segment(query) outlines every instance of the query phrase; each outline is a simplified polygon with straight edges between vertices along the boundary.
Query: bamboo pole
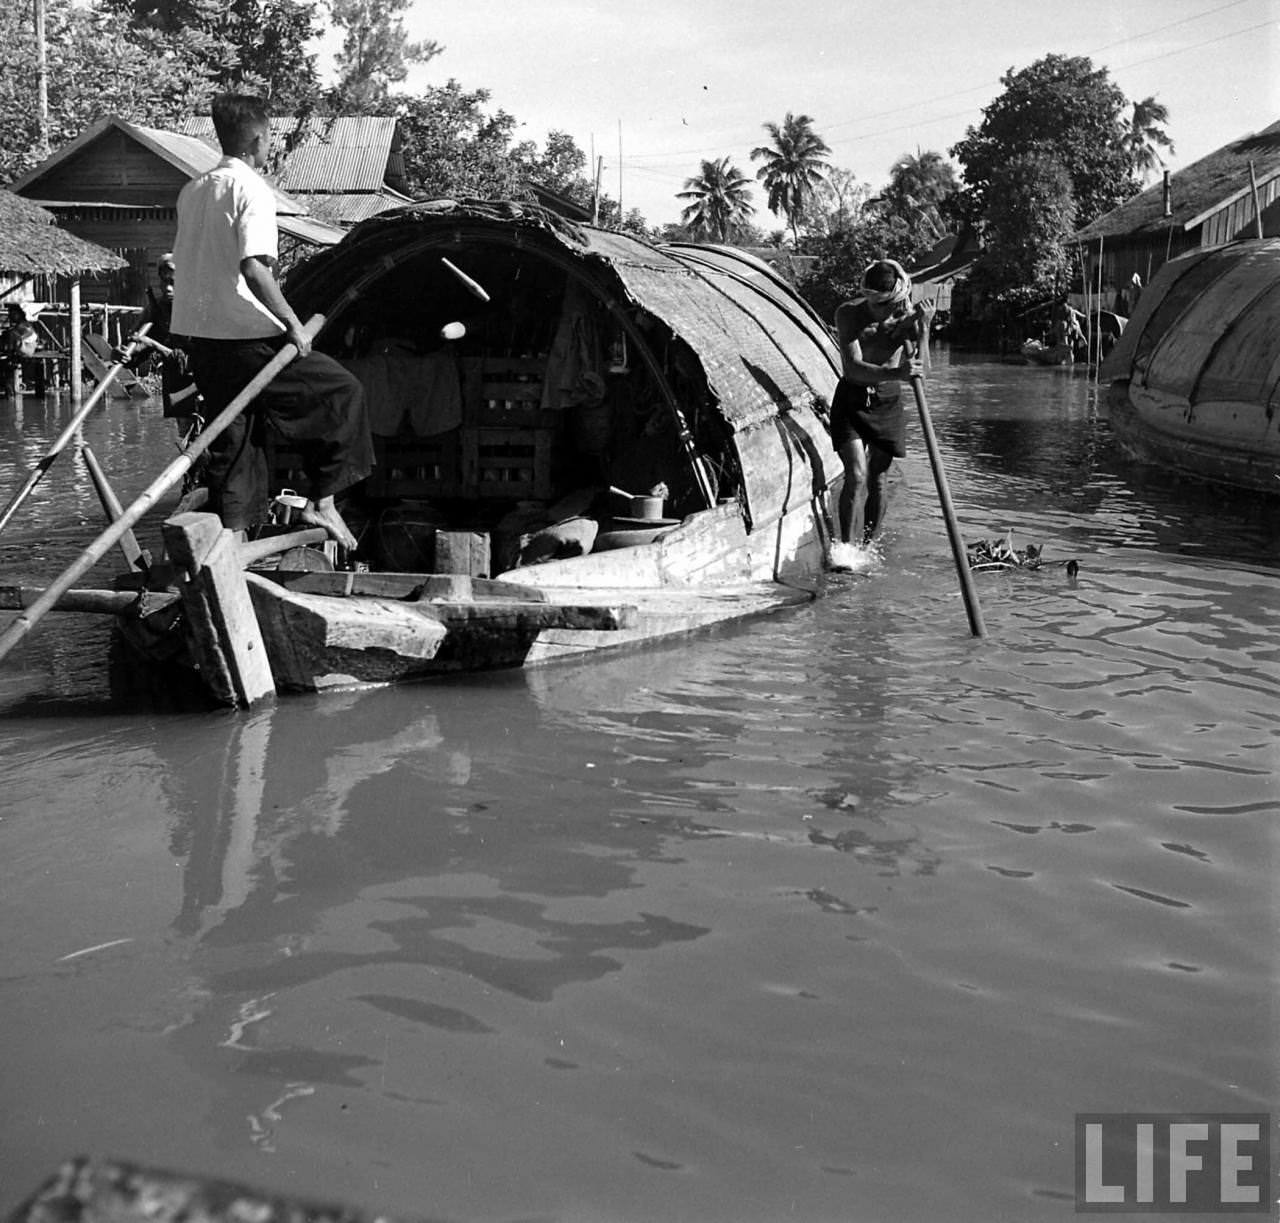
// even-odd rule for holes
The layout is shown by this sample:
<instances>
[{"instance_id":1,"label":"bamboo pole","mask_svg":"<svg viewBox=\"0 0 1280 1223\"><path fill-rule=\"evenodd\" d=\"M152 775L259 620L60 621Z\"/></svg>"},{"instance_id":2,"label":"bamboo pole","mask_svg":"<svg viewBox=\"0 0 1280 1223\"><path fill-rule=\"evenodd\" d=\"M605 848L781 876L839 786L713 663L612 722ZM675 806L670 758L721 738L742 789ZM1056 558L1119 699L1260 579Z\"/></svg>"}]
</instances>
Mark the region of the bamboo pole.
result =
<instances>
[{"instance_id":1,"label":"bamboo pole","mask_svg":"<svg viewBox=\"0 0 1280 1223\"><path fill-rule=\"evenodd\" d=\"M1264 236L1264 229L1254 160L1250 159L1248 163L1253 204L1255 211L1255 217L1256 237L1261 240Z\"/></svg>"},{"instance_id":2,"label":"bamboo pole","mask_svg":"<svg viewBox=\"0 0 1280 1223\"><path fill-rule=\"evenodd\" d=\"M83 423L93 409L108 391L110 385L126 362L121 361L113 364L88 400L78 408L65 428L29 475L25 483L12 498L0 515L0 533L4 529L17 509L27 498L71 440L78 437ZM152 324L148 323L138 330L140 340ZM126 350L126 357L131 356L135 344L130 344Z\"/></svg>"},{"instance_id":3,"label":"bamboo pole","mask_svg":"<svg viewBox=\"0 0 1280 1223\"><path fill-rule=\"evenodd\" d=\"M974 637L985 637L986 631L979 601L957 520L939 450L925 398L922 377L917 374L911 376L910 380L915 397L919 418L952 551L971 632Z\"/></svg>"},{"instance_id":4,"label":"bamboo pole","mask_svg":"<svg viewBox=\"0 0 1280 1223\"><path fill-rule=\"evenodd\" d=\"M204 430L135 500L48 588L41 597L0 634L0 661L4 658L38 623L57 602L59 597L87 572L137 523L165 492L172 488L269 383L297 356L297 347L288 342ZM324 324L324 316L316 314L306 324L305 331L312 338Z\"/></svg>"}]
</instances>

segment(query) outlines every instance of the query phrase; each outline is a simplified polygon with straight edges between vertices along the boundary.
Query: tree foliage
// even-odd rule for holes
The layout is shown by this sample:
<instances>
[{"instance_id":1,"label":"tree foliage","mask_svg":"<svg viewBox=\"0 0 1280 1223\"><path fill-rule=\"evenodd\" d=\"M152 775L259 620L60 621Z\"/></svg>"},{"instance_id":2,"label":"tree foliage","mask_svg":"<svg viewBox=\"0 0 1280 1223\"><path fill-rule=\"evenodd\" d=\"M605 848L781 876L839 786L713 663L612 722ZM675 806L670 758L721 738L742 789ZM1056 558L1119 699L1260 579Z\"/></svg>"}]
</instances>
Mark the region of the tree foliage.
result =
<instances>
[{"instance_id":1,"label":"tree foliage","mask_svg":"<svg viewBox=\"0 0 1280 1223\"><path fill-rule=\"evenodd\" d=\"M813 129L813 120L809 115L787 112L782 124L767 122L763 125L771 140L770 144L754 148L750 154L751 160L763 162L756 175L766 188L768 209L776 215L785 216L795 242L799 239L798 224L815 189L824 179L830 148Z\"/></svg>"},{"instance_id":2,"label":"tree foliage","mask_svg":"<svg viewBox=\"0 0 1280 1223\"><path fill-rule=\"evenodd\" d=\"M995 173L987 213L984 248L974 275L975 286L985 290L996 298L1006 289L1015 286L1031 288L1047 297L1065 291L1070 278L1070 264L1065 242L1076 229L1076 215L1069 173L1056 159L1042 152L1030 152L1013 158Z\"/></svg>"},{"instance_id":3,"label":"tree foliage","mask_svg":"<svg viewBox=\"0 0 1280 1223\"><path fill-rule=\"evenodd\" d=\"M1054 158L1065 170L1070 179L1081 226L1117 205L1136 191L1130 155L1125 146L1123 117L1128 103L1105 69L1095 69L1089 57L1047 56L1020 71L1011 70L1001 79L1005 90L984 109L981 125L967 128L966 137L950 150L962 165L974 216L981 219L993 201L993 185L1002 167L1021 154L1040 153Z\"/></svg>"},{"instance_id":4,"label":"tree foliage","mask_svg":"<svg viewBox=\"0 0 1280 1223\"><path fill-rule=\"evenodd\" d=\"M1169 113L1166 107L1152 95L1133 103L1132 112L1124 125L1124 146L1129 156L1133 174L1140 180L1145 180L1151 173L1164 164L1159 149L1167 149L1171 155L1174 151L1174 145L1162 126L1169 121Z\"/></svg>"},{"instance_id":5,"label":"tree foliage","mask_svg":"<svg viewBox=\"0 0 1280 1223\"><path fill-rule=\"evenodd\" d=\"M724 242L731 240L748 224L755 211L750 192L750 180L726 157L716 160L703 160L698 174L686 179L683 190L676 197L690 201L682 210L681 219L693 238Z\"/></svg>"},{"instance_id":6,"label":"tree foliage","mask_svg":"<svg viewBox=\"0 0 1280 1223\"><path fill-rule=\"evenodd\" d=\"M339 77L330 102L337 113L365 113L388 97L390 86L405 80L410 64L427 62L444 50L434 41L409 42L402 17L411 0L328 0L334 22L345 30L345 37L336 61Z\"/></svg>"},{"instance_id":7,"label":"tree foliage","mask_svg":"<svg viewBox=\"0 0 1280 1223\"><path fill-rule=\"evenodd\" d=\"M200 31L183 30L172 34L150 28L132 29L107 9L78 7L67 0L46 0L46 48L50 146L57 148L103 117L113 113L145 125L166 127L205 107L215 89L207 74L209 63L228 63L215 40ZM42 160L36 99L36 46L29 5L0 5L0 177L9 182Z\"/></svg>"},{"instance_id":8,"label":"tree foliage","mask_svg":"<svg viewBox=\"0 0 1280 1223\"><path fill-rule=\"evenodd\" d=\"M818 239L849 231L856 224L864 206L871 196L871 187L852 171L841 167L832 166L827 169L824 179L816 185L806 205L802 219L806 244Z\"/></svg>"},{"instance_id":9,"label":"tree foliage","mask_svg":"<svg viewBox=\"0 0 1280 1223\"><path fill-rule=\"evenodd\" d=\"M157 39L162 64L180 58L189 59L190 68L203 72L216 90L232 89L264 93L279 113L290 113L314 105L320 90L315 55L307 52L307 43L320 33L315 0L101 0L100 7L127 19L134 31L134 41L145 42L148 30ZM182 54L181 39L199 34L206 40L204 55Z\"/></svg>"},{"instance_id":10,"label":"tree foliage","mask_svg":"<svg viewBox=\"0 0 1280 1223\"><path fill-rule=\"evenodd\" d=\"M852 227L807 240L806 253L817 257L814 267L799 280L798 290L824 319L831 320L838 305L859 295L863 273L871 262L886 257L908 262L914 250L914 238L909 228L900 218L871 212L858 219Z\"/></svg>"}]
</instances>

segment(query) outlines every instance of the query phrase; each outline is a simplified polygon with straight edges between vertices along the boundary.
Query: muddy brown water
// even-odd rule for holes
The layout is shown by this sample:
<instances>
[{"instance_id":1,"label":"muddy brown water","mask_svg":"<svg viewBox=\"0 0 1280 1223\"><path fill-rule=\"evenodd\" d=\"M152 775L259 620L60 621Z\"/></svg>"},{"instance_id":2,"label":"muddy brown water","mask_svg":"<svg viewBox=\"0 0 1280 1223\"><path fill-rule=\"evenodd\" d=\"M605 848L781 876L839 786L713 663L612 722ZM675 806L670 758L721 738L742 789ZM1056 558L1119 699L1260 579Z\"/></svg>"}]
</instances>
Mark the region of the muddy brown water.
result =
<instances>
[{"instance_id":1,"label":"muddy brown water","mask_svg":"<svg viewBox=\"0 0 1280 1223\"><path fill-rule=\"evenodd\" d=\"M257 713L149 713L110 705L102 665L103 625L68 616L49 623L0 668L0 1017L0 1211L10 1208L71 1153L97 1152L398 1214L444 1220L1051 1220L1073 1216L1073 1115L1086 1111L1265 1112L1276 1101L1276 860L1280 516L1275 508L1199 489L1116 457L1096 392L1081 371L1014 368L943 353L928 392L964 531L1045 545L1044 570L979 576L989 639L970 639L918 431L896 487L882 559L869 573L830 579L824 597L795 611L687 643L569 668L285 701ZM48 580L96 528L98 511L84 476L64 460L0 540L2 580ZM172 431L152 404L114 401L87 434L127 498L172 450ZM0 400L0 490L40 457L69 410Z\"/></svg>"}]
</instances>

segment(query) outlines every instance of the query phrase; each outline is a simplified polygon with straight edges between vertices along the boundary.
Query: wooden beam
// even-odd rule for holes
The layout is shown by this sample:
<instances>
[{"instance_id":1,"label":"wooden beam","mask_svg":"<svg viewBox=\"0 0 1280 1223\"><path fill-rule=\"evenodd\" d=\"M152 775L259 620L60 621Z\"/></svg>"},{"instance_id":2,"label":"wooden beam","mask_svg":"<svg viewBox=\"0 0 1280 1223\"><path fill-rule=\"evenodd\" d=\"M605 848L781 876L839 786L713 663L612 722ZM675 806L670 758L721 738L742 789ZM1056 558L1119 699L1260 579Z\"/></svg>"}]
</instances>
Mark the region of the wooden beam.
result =
<instances>
[{"instance_id":1,"label":"wooden beam","mask_svg":"<svg viewBox=\"0 0 1280 1223\"><path fill-rule=\"evenodd\" d=\"M70 361L71 396L73 404L79 404L83 396L82 342L81 331L81 293L80 282L77 278L71 280L69 293Z\"/></svg>"},{"instance_id":2,"label":"wooden beam","mask_svg":"<svg viewBox=\"0 0 1280 1223\"><path fill-rule=\"evenodd\" d=\"M178 580L201 674L215 698L224 703L248 707L276 692L262 634L250 599L234 535L214 515L189 513L175 516L164 524L163 535L170 560L186 575Z\"/></svg>"}]
</instances>

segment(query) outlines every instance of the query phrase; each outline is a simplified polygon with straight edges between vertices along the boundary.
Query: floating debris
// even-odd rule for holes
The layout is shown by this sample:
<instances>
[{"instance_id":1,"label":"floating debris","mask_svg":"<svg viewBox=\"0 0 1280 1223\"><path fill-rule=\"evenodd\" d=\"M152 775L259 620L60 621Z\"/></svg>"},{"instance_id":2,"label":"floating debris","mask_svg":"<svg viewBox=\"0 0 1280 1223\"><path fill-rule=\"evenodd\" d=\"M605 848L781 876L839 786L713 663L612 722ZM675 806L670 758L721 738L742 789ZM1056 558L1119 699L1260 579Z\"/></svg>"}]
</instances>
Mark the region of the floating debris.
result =
<instances>
[{"instance_id":1,"label":"floating debris","mask_svg":"<svg viewBox=\"0 0 1280 1223\"><path fill-rule=\"evenodd\" d=\"M1040 569L1044 563L1042 545L1029 544L1021 549L1014 546L1011 528L1003 538L966 543L966 553L969 569L976 571L1021 568L1035 570ZM1078 574L1079 562L1075 560L1056 562L1056 564L1067 568L1068 575L1073 578Z\"/></svg>"}]
</instances>

